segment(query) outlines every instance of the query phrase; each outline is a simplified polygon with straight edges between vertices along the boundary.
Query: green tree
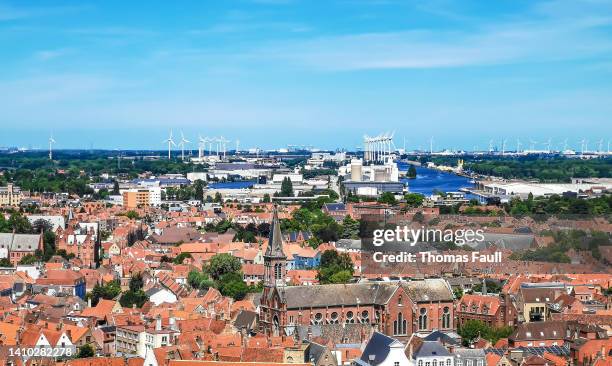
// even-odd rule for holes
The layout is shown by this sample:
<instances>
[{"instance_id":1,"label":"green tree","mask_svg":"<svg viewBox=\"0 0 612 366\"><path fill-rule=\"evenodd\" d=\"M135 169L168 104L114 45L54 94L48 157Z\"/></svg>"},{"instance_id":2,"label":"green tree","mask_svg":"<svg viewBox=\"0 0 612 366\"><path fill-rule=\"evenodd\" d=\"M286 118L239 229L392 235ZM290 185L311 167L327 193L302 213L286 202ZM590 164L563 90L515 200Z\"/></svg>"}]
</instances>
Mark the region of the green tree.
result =
<instances>
[{"instance_id":1,"label":"green tree","mask_svg":"<svg viewBox=\"0 0 612 366\"><path fill-rule=\"evenodd\" d=\"M195 270L189 272L187 280L189 285L194 288L199 289L207 289L215 286L214 280L213 282L206 273Z\"/></svg>"},{"instance_id":2,"label":"green tree","mask_svg":"<svg viewBox=\"0 0 612 366\"><path fill-rule=\"evenodd\" d=\"M134 292L143 289L144 285L144 283L143 278L141 273L135 273L131 278L129 284L129 290L134 291Z\"/></svg>"},{"instance_id":3,"label":"green tree","mask_svg":"<svg viewBox=\"0 0 612 366\"><path fill-rule=\"evenodd\" d=\"M36 263L38 260L38 258L36 256L29 254L20 259L19 264L26 265L28 265Z\"/></svg>"},{"instance_id":4,"label":"green tree","mask_svg":"<svg viewBox=\"0 0 612 366\"><path fill-rule=\"evenodd\" d=\"M270 195L267 193L265 193L262 200L263 203L270 203L271 201Z\"/></svg>"},{"instance_id":5,"label":"green tree","mask_svg":"<svg viewBox=\"0 0 612 366\"><path fill-rule=\"evenodd\" d=\"M423 204L424 196L420 194L416 193L409 193L405 195L406 204L411 207L419 207Z\"/></svg>"},{"instance_id":6,"label":"green tree","mask_svg":"<svg viewBox=\"0 0 612 366\"><path fill-rule=\"evenodd\" d=\"M1 258L0 261L0 267L13 267L12 264L8 258Z\"/></svg>"},{"instance_id":7,"label":"green tree","mask_svg":"<svg viewBox=\"0 0 612 366\"><path fill-rule=\"evenodd\" d=\"M321 284L338 283L348 283L352 278L354 269L352 261L347 253L339 253L334 250L326 250L321 256L321 260L317 277Z\"/></svg>"},{"instance_id":8,"label":"green tree","mask_svg":"<svg viewBox=\"0 0 612 366\"><path fill-rule=\"evenodd\" d=\"M183 252L185 253L181 253L174 258L173 261L174 264L183 264L183 261L187 258L192 258L191 254L189 253Z\"/></svg>"},{"instance_id":9,"label":"green tree","mask_svg":"<svg viewBox=\"0 0 612 366\"><path fill-rule=\"evenodd\" d=\"M199 202L204 202L204 194L203 189L204 183L202 180L198 179L199 180L196 180L194 185L195 195L195 199L201 201Z\"/></svg>"},{"instance_id":10,"label":"green tree","mask_svg":"<svg viewBox=\"0 0 612 366\"><path fill-rule=\"evenodd\" d=\"M350 215L348 215L343 219L342 226L342 231L341 238L348 239L359 239L359 235L360 221L352 219Z\"/></svg>"},{"instance_id":11,"label":"green tree","mask_svg":"<svg viewBox=\"0 0 612 366\"><path fill-rule=\"evenodd\" d=\"M126 213L126 217L133 220L139 218L139 216L137 212L133 210L131 210Z\"/></svg>"},{"instance_id":12,"label":"green tree","mask_svg":"<svg viewBox=\"0 0 612 366\"><path fill-rule=\"evenodd\" d=\"M484 322L475 320L467 320L463 325L458 328L458 333L462 338L463 342L465 346L469 346L473 341L479 337L485 338L489 331L489 328Z\"/></svg>"},{"instance_id":13,"label":"green tree","mask_svg":"<svg viewBox=\"0 0 612 366\"><path fill-rule=\"evenodd\" d=\"M113 184L113 188L112 193L114 195L119 195L120 193L119 184L117 180L114 180Z\"/></svg>"},{"instance_id":14,"label":"green tree","mask_svg":"<svg viewBox=\"0 0 612 366\"><path fill-rule=\"evenodd\" d=\"M240 272L241 268L241 264L239 259L235 257L228 253L221 253L213 256L206 267L206 271L210 276L213 280L218 281L225 275L232 273L236 273Z\"/></svg>"},{"instance_id":15,"label":"green tree","mask_svg":"<svg viewBox=\"0 0 612 366\"><path fill-rule=\"evenodd\" d=\"M219 289L221 293L225 296L231 297L235 300L241 300L245 297L249 290L248 286L244 283L243 278L242 272L239 271L237 272L228 273L223 276L219 282Z\"/></svg>"},{"instance_id":16,"label":"green tree","mask_svg":"<svg viewBox=\"0 0 612 366\"><path fill-rule=\"evenodd\" d=\"M94 357L95 353L94 349L93 348L90 344L84 344L78 348L77 358L87 358Z\"/></svg>"},{"instance_id":17,"label":"green tree","mask_svg":"<svg viewBox=\"0 0 612 366\"><path fill-rule=\"evenodd\" d=\"M88 295L92 301L92 306L96 306L100 299L112 300L118 296L121 292L121 287L117 281L112 281L104 285L96 284L92 290Z\"/></svg>"},{"instance_id":18,"label":"green tree","mask_svg":"<svg viewBox=\"0 0 612 366\"><path fill-rule=\"evenodd\" d=\"M413 179L417 177L417 173L416 169L414 165L410 165L410 166L407 173L407 177L411 179Z\"/></svg>"},{"instance_id":19,"label":"green tree","mask_svg":"<svg viewBox=\"0 0 612 366\"><path fill-rule=\"evenodd\" d=\"M136 305L137 308L141 308L148 299L148 297L144 291L140 290L136 291L128 290L120 297L119 301L122 307L130 308Z\"/></svg>"},{"instance_id":20,"label":"green tree","mask_svg":"<svg viewBox=\"0 0 612 366\"><path fill-rule=\"evenodd\" d=\"M453 291L454 297L458 300L462 298L464 294L463 289L460 287L453 289Z\"/></svg>"},{"instance_id":21,"label":"green tree","mask_svg":"<svg viewBox=\"0 0 612 366\"><path fill-rule=\"evenodd\" d=\"M378 202L381 203L392 205L398 204L394 194L390 192L385 192L378 198Z\"/></svg>"},{"instance_id":22,"label":"green tree","mask_svg":"<svg viewBox=\"0 0 612 366\"><path fill-rule=\"evenodd\" d=\"M281 189L280 193L282 197L293 197L294 195L293 186L292 182L289 177L285 177L282 182L281 185Z\"/></svg>"}]
</instances>

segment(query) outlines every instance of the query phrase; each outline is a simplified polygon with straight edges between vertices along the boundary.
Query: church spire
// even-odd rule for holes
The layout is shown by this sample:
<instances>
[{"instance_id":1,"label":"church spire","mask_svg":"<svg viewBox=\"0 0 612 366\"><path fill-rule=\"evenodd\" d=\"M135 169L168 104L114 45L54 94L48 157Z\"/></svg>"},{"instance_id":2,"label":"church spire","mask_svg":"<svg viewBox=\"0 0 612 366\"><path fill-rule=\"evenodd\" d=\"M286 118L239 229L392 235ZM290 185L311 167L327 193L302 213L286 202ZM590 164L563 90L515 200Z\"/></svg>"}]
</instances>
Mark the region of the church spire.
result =
<instances>
[{"instance_id":1,"label":"church spire","mask_svg":"<svg viewBox=\"0 0 612 366\"><path fill-rule=\"evenodd\" d=\"M278 218L278 210L275 204L273 211L273 216L272 223L270 229L269 239L267 248L264 256L270 258L281 258L285 260L286 256L283 250L283 243L280 222Z\"/></svg>"}]
</instances>

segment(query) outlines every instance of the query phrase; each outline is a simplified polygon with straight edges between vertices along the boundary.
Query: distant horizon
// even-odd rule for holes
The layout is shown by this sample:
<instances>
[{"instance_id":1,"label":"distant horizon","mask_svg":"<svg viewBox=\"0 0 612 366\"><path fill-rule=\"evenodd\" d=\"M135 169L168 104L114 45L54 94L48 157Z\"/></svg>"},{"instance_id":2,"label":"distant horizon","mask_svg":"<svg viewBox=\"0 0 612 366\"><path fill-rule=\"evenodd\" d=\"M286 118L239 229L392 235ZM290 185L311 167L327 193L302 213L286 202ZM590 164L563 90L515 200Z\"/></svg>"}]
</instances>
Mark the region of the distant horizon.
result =
<instances>
[{"instance_id":1,"label":"distant horizon","mask_svg":"<svg viewBox=\"0 0 612 366\"><path fill-rule=\"evenodd\" d=\"M435 149L486 150L491 138L498 147L505 138L513 150L518 137L526 147L532 139L540 145L549 138L557 145L568 138L568 144L577 150L582 138L593 142L612 139L612 21L612 1L565 0L501 1L334 1L278 0L194 1L143 3L89 0L77 3L61 0L42 3L0 0L0 46L4 52L0 62L0 146L36 146L44 150L49 135L56 136L57 148L160 149L171 128L177 138L182 130L192 144L199 134L241 141L241 146L271 149L294 145L313 145L325 150L340 146L349 149L362 145L362 136L395 131L395 146L416 149L427 150L433 135Z\"/></svg>"}]
</instances>

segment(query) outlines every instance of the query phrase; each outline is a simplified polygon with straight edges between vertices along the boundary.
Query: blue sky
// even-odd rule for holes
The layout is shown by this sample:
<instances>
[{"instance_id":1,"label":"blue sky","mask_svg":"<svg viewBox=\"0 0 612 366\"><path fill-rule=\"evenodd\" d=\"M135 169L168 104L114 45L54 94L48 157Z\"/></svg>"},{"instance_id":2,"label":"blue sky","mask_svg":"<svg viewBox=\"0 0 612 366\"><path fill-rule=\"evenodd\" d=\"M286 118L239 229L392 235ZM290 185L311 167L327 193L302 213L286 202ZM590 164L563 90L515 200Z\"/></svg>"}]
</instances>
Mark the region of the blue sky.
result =
<instances>
[{"instance_id":1,"label":"blue sky","mask_svg":"<svg viewBox=\"0 0 612 366\"><path fill-rule=\"evenodd\" d=\"M507 139L510 146L516 146L516 139L544 141L550 138L556 145L567 138L570 146L579 146L578 139L587 138L593 149L595 141L612 139L612 1L594 0L509 1L279 0L193 1L0 1L0 146L45 146L49 133L54 133L58 148L165 148L161 142L171 129L194 141L198 134L241 140L241 147L275 148L293 144L306 144L324 148L344 147L352 149L361 144L362 135L395 130L395 146L426 147L432 135L435 148L484 148L490 139Z\"/></svg>"}]
</instances>

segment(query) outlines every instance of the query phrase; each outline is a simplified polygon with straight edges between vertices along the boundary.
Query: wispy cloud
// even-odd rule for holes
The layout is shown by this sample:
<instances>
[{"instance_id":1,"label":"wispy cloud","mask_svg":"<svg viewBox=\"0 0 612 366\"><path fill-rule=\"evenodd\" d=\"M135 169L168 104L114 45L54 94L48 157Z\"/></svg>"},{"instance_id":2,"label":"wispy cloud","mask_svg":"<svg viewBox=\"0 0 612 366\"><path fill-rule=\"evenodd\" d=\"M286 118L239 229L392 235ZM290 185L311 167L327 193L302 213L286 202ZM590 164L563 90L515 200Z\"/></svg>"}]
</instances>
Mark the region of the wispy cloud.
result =
<instances>
[{"instance_id":1,"label":"wispy cloud","mask_svg":"<svg viewBox=\"0 0 612 366\"><path fill-rule=\"evenodd\" d=\"M47 7L27 6L29 7L21 6L15 6L5 2L0 2L0 21L11 21L46 16L51 16L67 14L77 12L86 9L86 6L61 6Z\"/></svg>"},{"instance_id":2,"label":"wispy cloud","mask_svg":"<svg viewBox=\"0 0 612 366\"><path fill-rule=\"evenodd\" d=\"M600 27L612 25L612 19L598 14L590 14L576 19L536 19L518 20L480 26L476 30L446 31L419 30L372 33L322 37L313 39L272 43L254 50L249 56L255 59L282 59L299 65L327 71L345 71L375 69L432 68L456 67L579 59L609 53L612 49L612 41L608 34L599 31Z\"/></svg>"},{"instance_id":3,"label":"wispy cloud","mask_svg":"<svg viewBox=\"0 0 612 366\"><path fill-rule=\"evenodd\" d=\"M59 58L66 55L70 53L71 50L67 48L63 48L61 49L55 49L43 50L36 52L34 56L38 60L43 61L47 61Z\"/></svg>"}]
</instances>

